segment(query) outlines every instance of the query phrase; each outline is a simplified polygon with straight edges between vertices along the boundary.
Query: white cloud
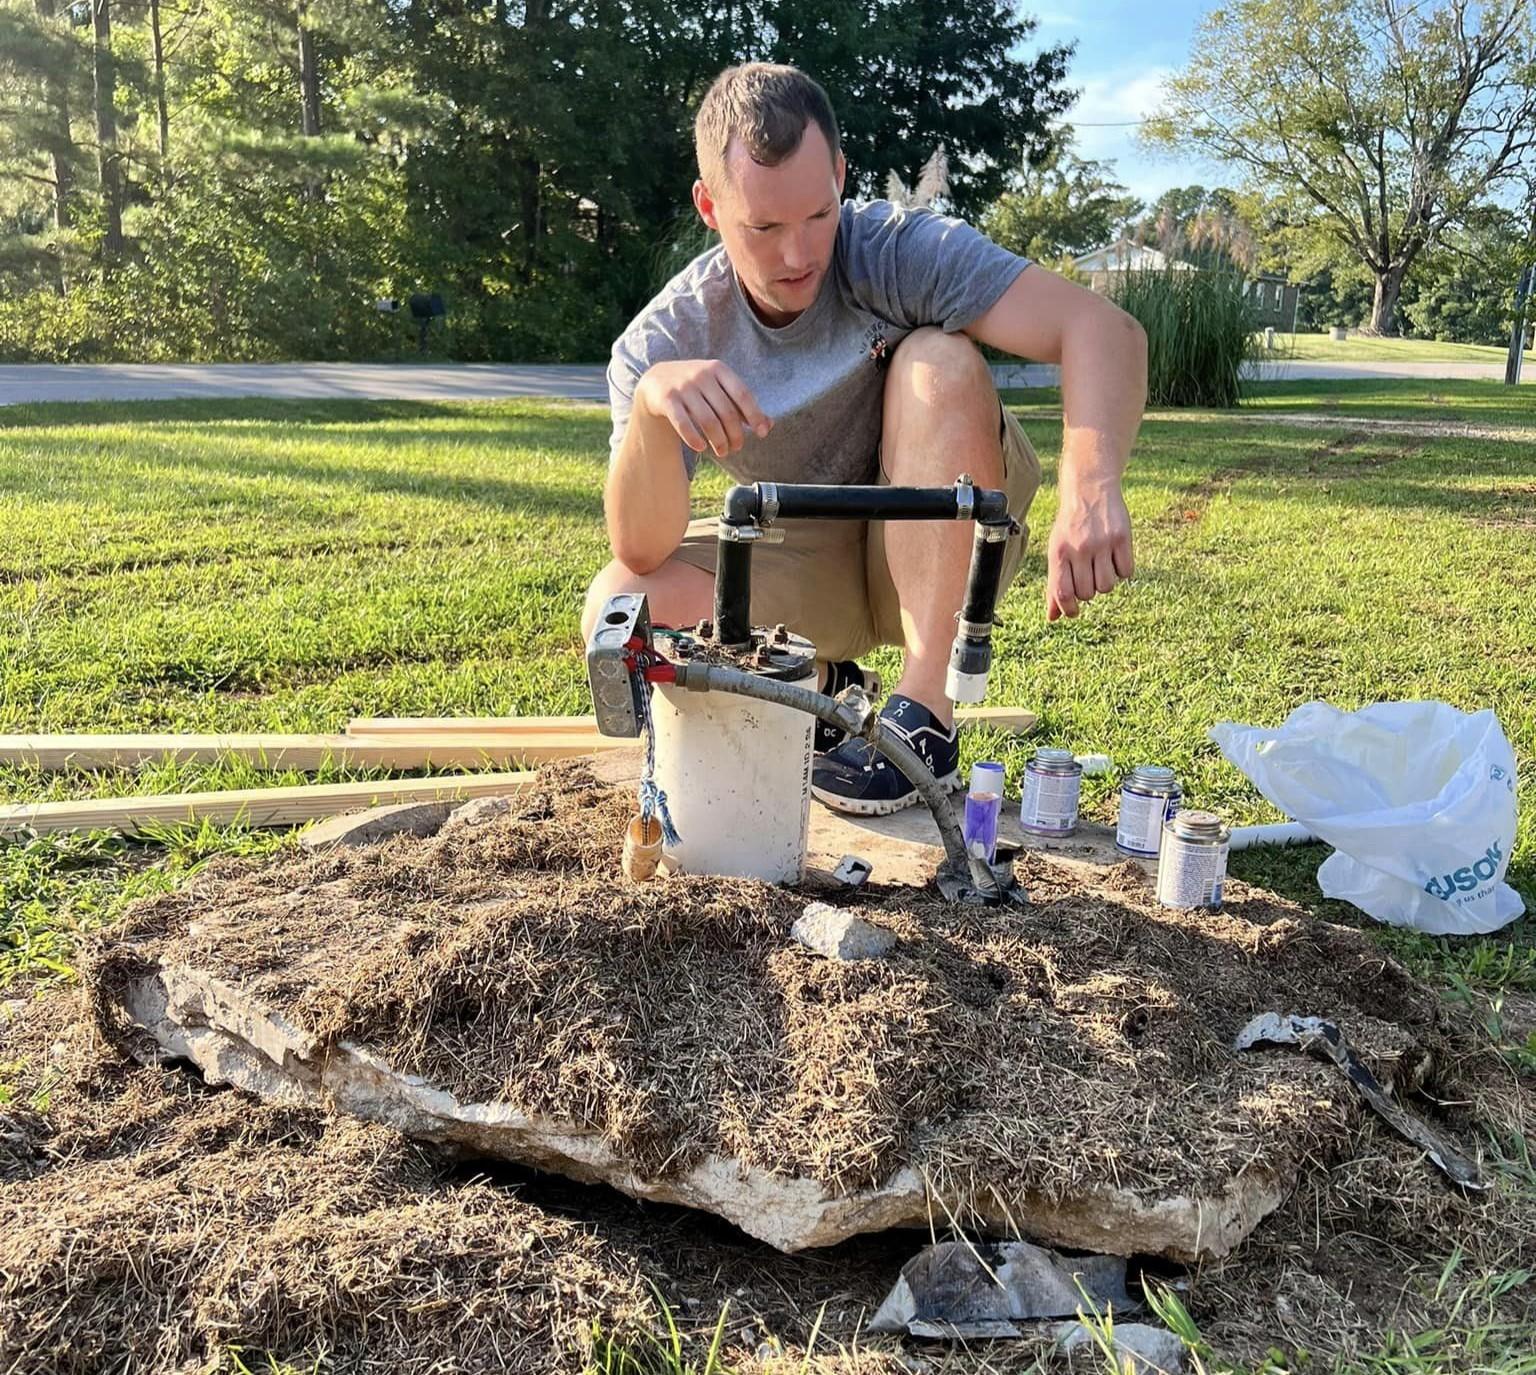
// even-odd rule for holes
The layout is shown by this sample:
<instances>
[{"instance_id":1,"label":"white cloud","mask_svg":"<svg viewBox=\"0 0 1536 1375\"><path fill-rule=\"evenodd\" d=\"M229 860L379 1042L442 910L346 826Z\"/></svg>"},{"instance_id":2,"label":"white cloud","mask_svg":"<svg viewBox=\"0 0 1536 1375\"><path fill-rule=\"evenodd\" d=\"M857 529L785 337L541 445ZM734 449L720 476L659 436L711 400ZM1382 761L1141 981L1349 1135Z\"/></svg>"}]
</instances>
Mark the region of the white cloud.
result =
<instances>
[{"instance_id":1,"label":"white cloud","mask_svg":"<svg viewBox=\"0 0 1536 1375\"><path fill-rule=\"evenodd\" d=\"M1079 142L1085 148L1123 139L1136 130L1116 127L1083 127L1097 125L1121 125L1144 119L1154 114L1161 102L1163 81L1172 73L1172 69L1164 67L1111 70L1080 79L1081 95L1065 118L1079 128Z\"/></svg>"},{"instance_id":2,"label":"white cloud","mask_svg":"<svg viewBox=\"0 0 1536 1375\"><path fill-rule=\"evenodd\" d=\"M1076 129L1078 151L1082 157L1115 162L1119 178L1136 196L1149 201L1170 187L1195 182L1209 184L1223 180L1221 169L1202 160L1175 157L1143 148L1137 141L1137 123L1155 113L1161 102L1163 82L1175 69L1170 67L1137 65L1105 69L1076 77L1082 94L1064 118Z\"/></svg>"}]
</instances>

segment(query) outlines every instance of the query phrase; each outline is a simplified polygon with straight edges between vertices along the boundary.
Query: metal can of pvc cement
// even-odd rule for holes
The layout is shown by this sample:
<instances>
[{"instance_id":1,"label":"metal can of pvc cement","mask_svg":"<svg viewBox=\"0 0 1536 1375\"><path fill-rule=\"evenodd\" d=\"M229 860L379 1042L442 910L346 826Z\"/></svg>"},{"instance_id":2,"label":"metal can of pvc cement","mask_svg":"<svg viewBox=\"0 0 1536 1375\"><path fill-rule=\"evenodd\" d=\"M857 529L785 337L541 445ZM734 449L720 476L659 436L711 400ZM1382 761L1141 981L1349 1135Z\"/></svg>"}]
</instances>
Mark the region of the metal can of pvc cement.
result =
<instances>
[{"instance_id":1,"label":"metal can of pvc cement","mask_svg":"<svg viewBox=\"0 0 1536 1375\"><path fill-rule=\"evenodd\" d=\"M1156 891L1158 902L1168 907L1220 909L1230 841L1230 830L1215 814L1201 811L1180 812L1163 825Z\"/></svg>"},{"instance_id":2,"label":"metal can of pvc cement","mask_svg":"<svg viewBox=\"0 0 1536 1375\"><path fill-rule=\"evenodd\" d=\"M1162 829L1178 812L1182 801L1181 788L1173 770L1165 766L1145 765L1134 768L1124 779L1121 787L1115 846L1121 853L1152 860L1158 856Z\"/></svg>"},{"instance_id":3,"label":"metal can of pvc cement","mask_svg":"<svg viewBox=\"0 0 1536 1375\"><path fill-rule=\"evenodd\" d=\"M1025 767L1019 825L1025 832L1041 836L1062 837L1073 834L1077 824L1082 768L1069 749L1039 748Z\"/></svg>"}]
</instances>

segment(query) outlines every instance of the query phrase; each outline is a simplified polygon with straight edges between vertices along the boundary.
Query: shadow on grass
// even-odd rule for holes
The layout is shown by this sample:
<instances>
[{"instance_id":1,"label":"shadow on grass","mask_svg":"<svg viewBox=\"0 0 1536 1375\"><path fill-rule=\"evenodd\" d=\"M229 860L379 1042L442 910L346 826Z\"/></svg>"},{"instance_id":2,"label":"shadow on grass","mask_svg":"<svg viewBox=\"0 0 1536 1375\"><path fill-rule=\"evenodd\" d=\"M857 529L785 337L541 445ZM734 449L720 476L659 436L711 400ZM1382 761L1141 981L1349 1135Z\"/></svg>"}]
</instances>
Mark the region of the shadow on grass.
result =
<instances>
[{"instance_id":1,"label":"shadow on grass","mask_svg":"<svg viewBox=\"0 0 1536 1375\"><path fill-rule=\"evenodd\" d=\"M506 451L508 476L450 472L331 460L320 446L293 453L293 431L257 427L241 431L237 446L221 436L220 453L189 446L158 455L153 463L153 503L159 507L180 488L206 500L210 495L209 477L248 483L254 478L286 478L313 489L329 487L469 503L510 511L596 518L600 516L602 478L607 462L606 446L600 442L571 444L568 433L550 436L566 439L567 447L512 427L499 434L465 426L446 426L395 435L400 447L461 450L472 444L480 453ZM52 463L48 476L48 493L53 500L102 499L102 478L93 472L88 456ZM591 484L559 484L541 472L525 479L513 475L525 463L529 444L591 469ZM244 489L237 493L260 505L264 521L280 516L281 495Z\"/></svg>"},{"instance_id":2,"label":"shadow on grass","mask_svg":"<svg viewBox=\"0 0 1536 1375\"><path fill-rule=\"evenodd\" d=\"M1297 904L1315 918L1371 932L1387 951L1421 975L1444 987L1453 976L1494 987L1536 988L1536 892L1536 858L1511 864L1507 879L1527 903L1527 915L1496 932L1478 936L1435 936L1378 922L1350 903L1324 898L1316 880L1317 869L1333 850L1324 844L1295 847L1259 847L1231 853L1228 872L1240 880L1266 888Z\"/></svg>"}]
</instances>

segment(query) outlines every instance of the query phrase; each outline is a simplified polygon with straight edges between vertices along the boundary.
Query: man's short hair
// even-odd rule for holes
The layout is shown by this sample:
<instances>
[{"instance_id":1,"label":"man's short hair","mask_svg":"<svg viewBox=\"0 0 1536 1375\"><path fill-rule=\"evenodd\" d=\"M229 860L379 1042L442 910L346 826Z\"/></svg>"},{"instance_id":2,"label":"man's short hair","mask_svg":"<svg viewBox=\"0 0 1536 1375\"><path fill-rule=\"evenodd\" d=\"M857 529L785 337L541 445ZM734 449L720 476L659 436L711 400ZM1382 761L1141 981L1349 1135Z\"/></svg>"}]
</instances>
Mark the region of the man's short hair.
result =
<instances>
[{"instance_id":1,"label":"man's short hair","mask_svg":"<svg viewBox=\"0 0 1536 1375\"><path fill-rule=\"evenodd\" d=\"M756 163L776 166L796 151L810 122L820 127L835 160L841 147L838 126L825 90L808 74L790 65L755 62L727 68L718 75L705 95L695 121L695 145L700 178L717 193L727 180L726 157L731 140L737 139Z\"/></svg>"}]
</instances>

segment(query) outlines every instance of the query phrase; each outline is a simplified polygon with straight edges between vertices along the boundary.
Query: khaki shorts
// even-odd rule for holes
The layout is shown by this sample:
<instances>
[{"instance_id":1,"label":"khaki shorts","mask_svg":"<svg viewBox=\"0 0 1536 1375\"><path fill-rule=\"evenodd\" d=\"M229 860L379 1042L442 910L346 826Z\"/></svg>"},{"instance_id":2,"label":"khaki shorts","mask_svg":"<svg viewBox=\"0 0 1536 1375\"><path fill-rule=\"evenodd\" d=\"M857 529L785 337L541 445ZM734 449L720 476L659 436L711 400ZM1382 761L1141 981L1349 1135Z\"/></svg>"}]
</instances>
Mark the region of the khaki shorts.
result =
<instances>
[{"instance_id":1,"label":"khaki shorts","mask_svg":"<svg viewBox=\"0 0 1536 1375\"><path fill-rule=\"evenodd\" d=\"M753 624L782 624L813 641L819 658L831 660L854 659L876 646L903 644L899 604L885 554L884 522L784 520L785 542L755 545L752 558L751 613ZM1007 589L1018 571L1028 537L1026 515L1041 482L1040 462L1016 418L1002 407L1000 438L1009 511L1023 527L1022 536L1009 542L1000 591ZM674 558L714 575L718 517L693 520ZM880 483L888 482L882 468Z\"/></svg>"}]
</instances>

